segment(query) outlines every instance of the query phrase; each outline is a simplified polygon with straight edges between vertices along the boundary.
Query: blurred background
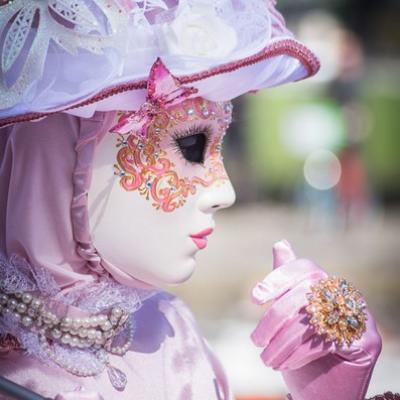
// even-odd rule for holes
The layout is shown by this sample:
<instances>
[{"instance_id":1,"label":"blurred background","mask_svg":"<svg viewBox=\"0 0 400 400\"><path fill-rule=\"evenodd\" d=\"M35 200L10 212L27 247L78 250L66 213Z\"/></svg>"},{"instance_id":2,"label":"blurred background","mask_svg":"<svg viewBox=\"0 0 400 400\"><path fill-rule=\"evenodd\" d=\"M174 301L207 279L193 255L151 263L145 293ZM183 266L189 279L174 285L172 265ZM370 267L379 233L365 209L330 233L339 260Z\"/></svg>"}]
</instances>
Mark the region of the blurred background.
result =
<instances>
[{"instance_id":1,"label":"blurred background","mask_svg":"<svg viewBox=\"0 0 400 400\"><path fill-rule=\"evenodd\" d=\"M173 290L188 302L199 320L202 329L223 362L237 399L281 399L287 392L279 373L265 367L259 357L260 351L250 343L249 337L263 311L249 301L252 286L271 270L271 246L284 237L291 242L297 254L314 260L331 273L348 278L362 291L377 320L384 339L384 348L374 373L368 394L372 396L387 390L400 391L400 181L400 0L279 0L278 7L286 18L288 26L321 57L322 68L318 76L310 80L240 98L234 104L234 122L225 141L225 160L237 193L237 205L217 215L217 228L206 251L200 255L198 268L192 279Z\"/></svg>"}]
</instances>

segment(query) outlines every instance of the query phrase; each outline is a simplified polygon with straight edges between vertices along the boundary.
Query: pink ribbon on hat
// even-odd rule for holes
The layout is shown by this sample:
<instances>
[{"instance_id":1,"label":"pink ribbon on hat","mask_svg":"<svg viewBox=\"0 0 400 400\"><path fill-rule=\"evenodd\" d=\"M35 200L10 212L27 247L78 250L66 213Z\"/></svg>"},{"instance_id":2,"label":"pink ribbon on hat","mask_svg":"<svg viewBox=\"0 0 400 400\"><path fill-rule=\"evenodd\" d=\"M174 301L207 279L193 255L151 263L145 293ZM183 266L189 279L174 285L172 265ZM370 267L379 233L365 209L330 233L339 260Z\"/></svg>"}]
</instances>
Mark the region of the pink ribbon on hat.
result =
<instances>
[{"instance_id":1,"label":"pink ribbon on hat","mask_svg":"<svg viewBox=\"0 0 400 400\"><path fill-rule=\"evenodd\" d=\"M159 112L164 110L169 107L179 103L198 92L197 88L182 86L178 78L173 76L163 63L159 57L152 66L147 83L147 97L146 102L142 104L139 110L125 113L118 122L110 131L115 133L124 134L128 133L132 131L145 139L147 134L147 130L153 119Z\"/></svg>"}]
</instances>

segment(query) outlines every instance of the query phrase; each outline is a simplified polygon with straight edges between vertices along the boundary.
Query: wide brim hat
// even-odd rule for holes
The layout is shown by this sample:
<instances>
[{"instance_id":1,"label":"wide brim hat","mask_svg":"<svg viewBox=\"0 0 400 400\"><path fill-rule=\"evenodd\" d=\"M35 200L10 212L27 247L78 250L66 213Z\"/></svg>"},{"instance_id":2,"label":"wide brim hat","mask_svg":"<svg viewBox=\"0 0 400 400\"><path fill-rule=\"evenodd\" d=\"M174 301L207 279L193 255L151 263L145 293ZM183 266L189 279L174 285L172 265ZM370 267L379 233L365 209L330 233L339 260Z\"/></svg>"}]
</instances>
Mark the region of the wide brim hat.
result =
<instances>
[{"instance_id":1,"label":"wide brim hat","mask_svg":"<svg viewBox=\"0 0 400 400\"><path fill-rule=\"evenodd\" d=\"M136 110L146 101L149 72L158 57L183 85L194 87L198 95L212 101L227 101L246 93L304 79L315 74L319 68L319 61L312 51L294 38L292 33L286 28L284 19L276 9L274 0L81 0L67 1L45 0L12 0L0 6L0 63L1 69L0 126L22 121L39 119L56 112L65 112L89 118L97 111L124 110Z\"/></svg>"}]
</instances>

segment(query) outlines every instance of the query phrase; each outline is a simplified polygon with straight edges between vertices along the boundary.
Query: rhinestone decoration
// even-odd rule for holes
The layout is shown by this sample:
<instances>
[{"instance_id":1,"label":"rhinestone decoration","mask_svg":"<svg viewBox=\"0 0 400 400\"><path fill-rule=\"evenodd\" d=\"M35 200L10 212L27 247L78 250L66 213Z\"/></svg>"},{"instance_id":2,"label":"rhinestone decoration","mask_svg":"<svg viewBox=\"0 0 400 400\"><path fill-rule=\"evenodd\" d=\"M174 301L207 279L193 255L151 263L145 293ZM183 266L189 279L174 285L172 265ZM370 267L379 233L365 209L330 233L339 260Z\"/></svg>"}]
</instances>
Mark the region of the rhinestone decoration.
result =
<instances>
[{"instance_id":1,"label":"rhinestone decoration","mask_svg":"<svg viewBox=\"0 0 400 400\"><path fill-rule=\"evenodd\" d=\"M109 377L110 381L116 390L117 389L118 391L122 391L125 389L127 382L127 378L125 374L119 369L118 368L107 365L107 373Z\"/></svg>"},{"instance_id":2,"label":"rhinestone decoration","mask_svg":"<svg viewBox=\"0 0 400 400\"><path fill-rule=\"evenodd\" d=\"M309 303L306 310L310 317L310 322L318 334L325 336L328 341L334 342L340 345L346 344L349 346L356 340L360 338L365 331L365 322L367 318L365 311L366 306L361 294L352 284L343 279L334 277L320 280L317 284L311 287L311 292L307 296Z\"/></svg>"}]
</instances>

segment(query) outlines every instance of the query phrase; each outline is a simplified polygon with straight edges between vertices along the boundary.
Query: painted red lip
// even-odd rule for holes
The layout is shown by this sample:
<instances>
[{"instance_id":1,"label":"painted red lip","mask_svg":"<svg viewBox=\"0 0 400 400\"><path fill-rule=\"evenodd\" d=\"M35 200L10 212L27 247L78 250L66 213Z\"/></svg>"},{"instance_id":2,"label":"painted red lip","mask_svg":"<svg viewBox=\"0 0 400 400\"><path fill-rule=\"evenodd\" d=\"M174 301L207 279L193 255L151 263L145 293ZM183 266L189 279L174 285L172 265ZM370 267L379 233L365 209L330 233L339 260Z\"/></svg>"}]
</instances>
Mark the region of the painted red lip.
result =
<instances>
[{"instance_id":1,"label":"painted red lip","mask_svg":"<svg viewBox=\"0 0 400 400\"><path fill-rule=\"evenodd\" d=\"M200 250L205 248L207 245L208 239L207 241L207 236L211 234L212 234L213 230L212 228L209 228L195 234L191 234L190 237L191 237L193 241Z\"/></svg>"}]
</instances>

